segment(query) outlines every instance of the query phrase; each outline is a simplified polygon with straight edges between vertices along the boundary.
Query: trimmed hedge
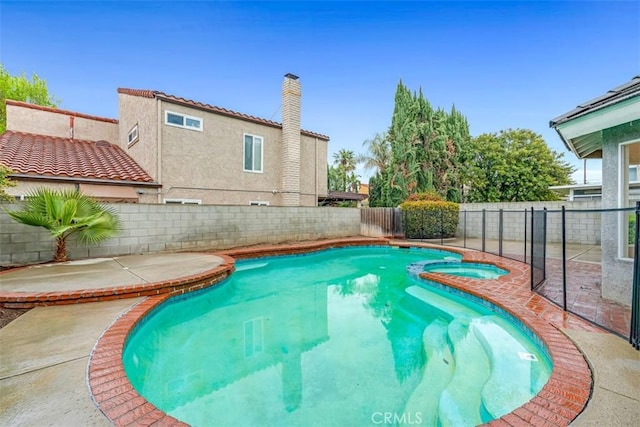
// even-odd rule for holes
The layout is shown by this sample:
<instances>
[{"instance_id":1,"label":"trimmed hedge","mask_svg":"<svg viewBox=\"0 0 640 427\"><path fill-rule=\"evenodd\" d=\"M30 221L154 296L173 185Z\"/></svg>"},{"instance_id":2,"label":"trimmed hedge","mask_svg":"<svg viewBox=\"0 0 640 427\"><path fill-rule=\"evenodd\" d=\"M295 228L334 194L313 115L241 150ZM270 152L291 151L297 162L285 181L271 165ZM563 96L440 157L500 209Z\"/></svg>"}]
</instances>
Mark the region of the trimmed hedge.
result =
<instances>
[{"instance_id":1,"label":"trimmed hedge","mask_svg":"<svg viewBox=\"0 0 640 427\"><path fill-rule=\"evenodd\" d=\"M459 217L459 206L457 203L442 201L423 201L406 201L400 205L403 215L406 238L412 238L429 239L445 237L453 237L457 229Z\"/></svg>"}]
</instances>

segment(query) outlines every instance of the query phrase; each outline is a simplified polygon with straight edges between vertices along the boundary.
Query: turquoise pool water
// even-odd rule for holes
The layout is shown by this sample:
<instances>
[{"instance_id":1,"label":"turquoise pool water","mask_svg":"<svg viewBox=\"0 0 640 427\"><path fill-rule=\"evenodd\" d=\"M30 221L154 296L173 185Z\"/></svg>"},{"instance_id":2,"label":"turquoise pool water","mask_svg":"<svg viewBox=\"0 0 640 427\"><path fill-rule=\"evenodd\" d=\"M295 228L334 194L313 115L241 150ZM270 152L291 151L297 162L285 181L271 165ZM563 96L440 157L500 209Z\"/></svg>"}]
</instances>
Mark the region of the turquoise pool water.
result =
<instances>
[{"instance_id":1,"label":"turquoise pool water","mask_svg":"<svg viewBox=\"0 0 640 427\"><path fill-rule=\"evenodd\" d=\"M509 272L496 266L492 265L477 263L440 263L437 262L424 265L424 272L433 272L442 273L465 277L480 279L495 279L508 273Z\"/></svg>"},{"instance_id":2,"label":"turquoise pool water","mask_svg":"<svg viewBox=\"0 0 640 427\"><path fill-rule=\"evenodd\" d=\"M545 384L552 368L548 357L517 324L480 305L438 289L408 273L407 266L424 261L461 259L458 255L442 251L380 247L361 247L329 250L302 256L273 257L238 262L235 274L215 288L172 299L147 316L130 335L123 354L124 368L131 382L142 396L170 415L195 426L354 426L414 424L424 426L473 426L501 416L531 399Z\"/></svg>"}]
</instances>

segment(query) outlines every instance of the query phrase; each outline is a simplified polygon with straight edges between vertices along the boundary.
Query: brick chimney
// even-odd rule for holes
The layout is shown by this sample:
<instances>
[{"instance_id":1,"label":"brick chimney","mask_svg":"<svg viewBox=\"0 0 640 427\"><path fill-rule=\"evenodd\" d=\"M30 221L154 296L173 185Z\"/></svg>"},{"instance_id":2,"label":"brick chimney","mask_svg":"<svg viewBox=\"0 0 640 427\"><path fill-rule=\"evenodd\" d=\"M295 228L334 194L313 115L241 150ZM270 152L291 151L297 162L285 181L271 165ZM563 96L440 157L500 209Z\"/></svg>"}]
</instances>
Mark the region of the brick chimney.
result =
<instances>
[{"instance_id":1,"label":"brick chimney","mask_svg":"<svg viewBox=\"0 0 640 427\"><path fill-rule=\"evenodd\" d=\"M300 183L301 119L301 87L298 76L289 73L285 75L282 90L282 168L282 202L283 206L300 206Z\"/></svg>"}]
</instances>

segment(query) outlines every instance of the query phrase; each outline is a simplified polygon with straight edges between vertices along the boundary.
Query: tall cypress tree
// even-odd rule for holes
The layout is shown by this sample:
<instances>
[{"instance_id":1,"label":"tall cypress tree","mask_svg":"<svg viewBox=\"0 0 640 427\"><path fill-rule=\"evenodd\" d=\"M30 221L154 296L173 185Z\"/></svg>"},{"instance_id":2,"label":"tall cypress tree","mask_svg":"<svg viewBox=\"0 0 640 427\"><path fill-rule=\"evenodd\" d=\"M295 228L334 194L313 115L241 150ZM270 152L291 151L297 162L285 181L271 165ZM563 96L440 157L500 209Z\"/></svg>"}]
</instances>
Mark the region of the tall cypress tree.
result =
<instances>
[{"instance_id":1,"label":"tall cypress tree","mask_svg":"<svg viewBox=\"0 0 640 427\"><path fill-rule=\"evenodd\" d=\"M379 203L383 206L396 206L412 194L428 191L435 191L447 200L459 202L461 198L461 189L460 166L463 160L465 148L470 138L467 120L454 106L449 114L441 109L434 110L420 88L419 93L413 93L400 81L396 89L394 110L388 136L391 152L388 168L376 176L376 184L379 188Z\"/></svg>"}]
</instances>

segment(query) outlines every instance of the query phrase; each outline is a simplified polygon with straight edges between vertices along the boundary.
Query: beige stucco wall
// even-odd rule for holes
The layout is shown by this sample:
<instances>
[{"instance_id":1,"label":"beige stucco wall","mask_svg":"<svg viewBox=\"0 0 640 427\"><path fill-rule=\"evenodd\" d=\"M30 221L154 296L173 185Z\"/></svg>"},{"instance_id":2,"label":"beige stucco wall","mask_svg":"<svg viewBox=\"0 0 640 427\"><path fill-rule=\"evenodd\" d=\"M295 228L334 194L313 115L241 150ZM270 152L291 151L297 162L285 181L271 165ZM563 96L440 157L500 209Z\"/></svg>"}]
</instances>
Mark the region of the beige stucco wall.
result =
<instances>
[{"instance_id":1,"label":"beige stucco wall","mask_svg":"<svg viewBox=\"0 0 640 427\"><path fill-rule=\"evenodd\" d=\"M70 119L71 115L59 112L43 111L31 108L7 104L7 130L30 133L54 136L66 138L70 137ZM115 123L74 116L74 139L97 140L105 140L114 143L118 140L118 124Z\"/></svg>"},{"instance_id":2,"label":"beige stucco wall","mask_svg":"<svg viewBox=\"0 0 640 427\"><path fill-rule=\"evenodd\" d=\"M77 188L78 184L77 182L61 182L45 180L14 180L17 185L13 187L5 187L4 189L6 193L12 196L25 196L34 190L45 187L54 190L73 190ZM159 189L145 186L134 186L138 194L138 203L157 203L158 196L157 195Z\"/></svg>"},{"instance_id":3,"label":"beige stucco wall","mask_svg":"<svg viewBox=\"0 0 640 427\"><path fill-rule=\"evenodd\" d=\"M274 206L282 206L282 130L277 128L155 99L119 94L120 129L118 143L124 150L162 186L161 193L152 203L161 203L166 199L186 199L199 200L202 204L233 205L247 205L253 201L265 201ZM301 206L316 206L316 194L327 195L326 163L327 141L303 135L301 141ZM263 173L247 172L243 170L244 133L263 137ZM203 119L203 131L181 128L164 124L166 110ZM127 146L128 131L137 123L139 128L139 140L131 146ZM145 193L145 200L151 199Z\"/></svg>"},{"instance_id":4,"label":"beige stucco wall","mask_svg":"<svg viewBox=\"0 0 640 427\"><path fill-rule=\"evenodd\" d=\"M36 189L46 187L55 190L72 190L76 188L75 183L64 182L32 181L12 180L18 185L11 187L4 187L3 190L8 194L12 196L25 196Z\"/></svg>"},{"instance_id":5,"label":"beige stucco wall","mask_svg":"<svg viewBox=\"0 0 640 427\"><path fill-rule=\"evenodd\" d=\"M119 136L117 140L118 145L146 171L157 183L162 179L158 175L158 111L157 100L154 99L118 93L119 117ZM127 137L129 132L136 123L138 124L139 140L129 147ZM157 203L157 197L155 197L152 203Z\"/></svg>"},{"instance_id":6,"label":"beige stucco wall","mask_svg":"<svg viewBox=\"0 0 640 427\"><path fill-rule=\"evenodd\" d=\"M162 102L162 172L163 198L182 198L199 199L204 204L221 204L248 205L250 201L268 201L270 205L280 205L280 177L281 129L262 125L170 103ZM263 137L263 173L247 172L243 170L243 142L245 133ZM164 124L165 110L203 118L203 131L180 128Z\"/></svg>"},{"instance_id":7,"label":"beige stucco wall","mask_svg":"<svg viewBox=\"0 0 640 427\"><path fill-rule=\"evenodd\" d=\"M317 138L301 135L301 169L300 173L301 203L304 206L315 206L316 195L327 196L327 141Z\"/></svg>"}]
</instances>

